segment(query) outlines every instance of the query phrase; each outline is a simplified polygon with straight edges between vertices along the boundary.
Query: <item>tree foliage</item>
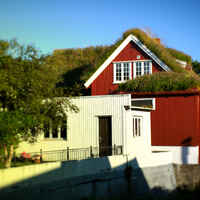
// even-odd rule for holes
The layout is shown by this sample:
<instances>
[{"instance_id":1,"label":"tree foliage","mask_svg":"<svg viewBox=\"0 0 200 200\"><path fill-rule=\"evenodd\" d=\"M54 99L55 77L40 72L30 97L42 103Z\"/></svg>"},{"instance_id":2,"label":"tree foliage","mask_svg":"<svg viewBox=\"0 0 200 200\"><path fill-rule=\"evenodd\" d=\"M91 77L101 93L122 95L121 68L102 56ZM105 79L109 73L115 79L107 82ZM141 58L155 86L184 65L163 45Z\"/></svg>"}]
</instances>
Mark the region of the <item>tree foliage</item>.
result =
<instances>
[{"instance_id":1,"label":"tree foliage","mask_svg":"<svg viewBox=\"0 0 200 200\"><path fill-rule=\"evenodd\" d=\"M200 74L200 62L199 62L196 60L192 62L192 66L194 71L198 74Z\"/></svg>"},{"instance_id":2,"label":"tree foliage","mask_svg":"<svg viewBox=\"0 0 200 200\"><path fill-rule=\"evenodd\" d=\"M55 68L55 67L50 64L44 56L39 54L32 46L28 46L24 47L14 40L8 41L1 41L0 42L0 147L4 149L4 162L6 167L10 166L12 156L15 145L16 146L22 141L32 141L37 138L38 131L30 131L34 129L40 129L43 122L56 116L60 116L60 113L64 113L62 106L64 106L72 110L77 110L75 106L68 100L64 105L64 100L56 100L53 98L59 94L55 88L56 84L60 79L59 74ZM62 92L58 91L61 95Z\"/></svg>"}]
</instances>

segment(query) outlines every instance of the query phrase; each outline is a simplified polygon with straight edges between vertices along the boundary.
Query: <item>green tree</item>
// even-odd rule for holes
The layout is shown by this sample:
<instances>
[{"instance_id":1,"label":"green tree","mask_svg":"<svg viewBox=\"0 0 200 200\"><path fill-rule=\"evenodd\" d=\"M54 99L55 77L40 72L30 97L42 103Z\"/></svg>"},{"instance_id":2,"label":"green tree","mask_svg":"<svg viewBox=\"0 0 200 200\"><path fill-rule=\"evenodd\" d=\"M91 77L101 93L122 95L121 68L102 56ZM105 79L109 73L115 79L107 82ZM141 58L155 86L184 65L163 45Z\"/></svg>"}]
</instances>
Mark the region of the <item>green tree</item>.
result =
<instances>
[{"instance_id":1,"label":"green tree","mask_svg":"<svg viewBox=\"0 0 200 200\"><path fill-rule=\"evenodd\" d=\"M41 131L38 131L42 128L42 123L50 118L56 119L56 118L60 119L64 115L63 107L64 105L66 110L69 109L73 111L77 111L77 109L69 100L61 99L55 99L54 97L58 95L57 91L55 88L56 84L60 79L55 67L50 64L44 56L40 54L31 46L23 46L14 40L8 42L0 40L0 148L3 149L3 159L5 167L10 167L14 149L21 141L26 141L33 142ZM59 94L62 95L62 93L59 89ZM37 131L30 131L35 129L39 130Z\"/></svg>"},{"instance_id":2,"label":"green tree","mask_svg":"<svg viewBox=\"0 0 200 200\"><path fill-rule=\"evenodd\" d=\"M199 62L196 60L192 62L192 66L194 71L198 74L200 74L200 62Z\"/></svg>"}]
</instances>

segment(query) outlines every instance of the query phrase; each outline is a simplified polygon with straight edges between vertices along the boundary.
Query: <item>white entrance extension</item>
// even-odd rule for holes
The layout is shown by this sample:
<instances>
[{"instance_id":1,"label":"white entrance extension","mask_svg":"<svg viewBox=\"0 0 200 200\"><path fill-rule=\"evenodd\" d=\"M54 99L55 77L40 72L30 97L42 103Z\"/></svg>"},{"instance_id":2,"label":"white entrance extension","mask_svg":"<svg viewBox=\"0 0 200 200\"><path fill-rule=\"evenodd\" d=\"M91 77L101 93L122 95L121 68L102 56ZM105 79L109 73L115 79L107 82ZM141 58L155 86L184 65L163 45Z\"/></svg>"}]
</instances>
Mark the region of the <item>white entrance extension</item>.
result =
<instances>
[{"instance_id":1,"label":"white entrance extension","mask_svg":"<svg viewBox=\"0 0 200 200\"><path fill-rule=\"evenodd\" d=\"M75 113L67 112L66 125L65 129L66 133L51 131L51 133L46 134L42 134L37 143L33 144L22 143L18 149L18 152L36 152L41 150L44 151L51 151L69 148L71 149L78 148L99 147L99 153L109 153L109 151L102 150L104 146L115 146L122 147L122 154L132 158L136 158L140 166L153 166L171 163L172 161L170 153L159 153L153 154L151 151L151 119L150 115L151 109L155 109L155 105L152 104L153 100L147 99L147 104L149 104L147 108L142 105L145 104L145 99L142 99L140 103L137 98L135 103L130 94L120 94L118 95L85 96L71 98L71 102L79 108L79 112ZM56 130L61 132L61 127Z\"/></svg>"}]
</instances>

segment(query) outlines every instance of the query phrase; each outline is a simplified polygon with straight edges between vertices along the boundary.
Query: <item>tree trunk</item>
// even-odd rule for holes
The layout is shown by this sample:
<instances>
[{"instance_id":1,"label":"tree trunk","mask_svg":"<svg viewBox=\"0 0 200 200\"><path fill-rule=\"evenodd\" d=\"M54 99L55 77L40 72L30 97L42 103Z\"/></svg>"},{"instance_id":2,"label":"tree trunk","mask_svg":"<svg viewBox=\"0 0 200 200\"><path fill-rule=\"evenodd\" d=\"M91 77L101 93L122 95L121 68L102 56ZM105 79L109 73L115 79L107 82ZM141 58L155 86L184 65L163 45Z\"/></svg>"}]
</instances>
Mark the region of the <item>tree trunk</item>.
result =
<instances>
[{"instance_id":1,"label":"tree trunk","mask_svg":"<svg viewBox=\"0 0 200 200\"><path fill-rule=\"evenodd\" d=\"M11 145L10 146L4 145L4 157L5 155L4 162L4 167L6 168L10 168L11 167L11 163L14 151L14 147L15 146ZM9 152L8 150L9 147Z\"/></svg>"}]
</instances>

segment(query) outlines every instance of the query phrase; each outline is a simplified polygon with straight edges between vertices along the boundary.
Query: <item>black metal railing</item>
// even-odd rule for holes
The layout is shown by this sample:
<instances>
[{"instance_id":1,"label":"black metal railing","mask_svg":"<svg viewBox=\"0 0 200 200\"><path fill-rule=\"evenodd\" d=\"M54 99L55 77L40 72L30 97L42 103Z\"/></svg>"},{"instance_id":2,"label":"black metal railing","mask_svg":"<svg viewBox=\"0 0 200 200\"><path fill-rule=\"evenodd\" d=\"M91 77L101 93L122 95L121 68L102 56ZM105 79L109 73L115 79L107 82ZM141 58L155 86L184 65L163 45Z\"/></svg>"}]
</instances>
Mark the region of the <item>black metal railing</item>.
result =
<instances>
[{"instance_id":1,"label":"black metal railing","mask_svg":"<svg viewBox=\"0 0 200 200\"><path fill-rule=\"evenodd\" d=\"M20 154L14 154L13 158L13 162L20 161L25 161L27 160L35 162L57 161L61 161L80 160L102 157L105 156L120 155L124 152L121 145L113 145L115 146L101 147L93 147L91 146L87 148L77 148L71 149L67 147L67 148L62 150L48 151L44 151L40 150L40 152L26 153L24 152Z\"/></svg>"}]
</instances>

